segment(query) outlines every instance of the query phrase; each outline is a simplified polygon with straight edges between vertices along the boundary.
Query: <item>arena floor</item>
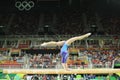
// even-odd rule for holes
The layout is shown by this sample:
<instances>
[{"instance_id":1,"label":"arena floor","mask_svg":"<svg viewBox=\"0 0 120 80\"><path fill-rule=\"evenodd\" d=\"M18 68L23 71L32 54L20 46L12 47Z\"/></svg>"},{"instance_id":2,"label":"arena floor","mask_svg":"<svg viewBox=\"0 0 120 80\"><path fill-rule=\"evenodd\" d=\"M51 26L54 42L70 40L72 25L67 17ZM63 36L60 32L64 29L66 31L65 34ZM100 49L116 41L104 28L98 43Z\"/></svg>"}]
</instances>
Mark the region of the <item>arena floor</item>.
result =
<instances>
[{"instance_id":1,"label":"arena floor","mask_svg":"<svg viewBox=\"0 0 120 80\"><path fill-rule=\"evenodd\" d=\"M3 69L3 73L17 73L30 74L107 74L116 73L120 73L120 69L111 69L104 68L100 69L72 69L69 71L67 71L63 69Z\"/></svg>"}]
</instances>

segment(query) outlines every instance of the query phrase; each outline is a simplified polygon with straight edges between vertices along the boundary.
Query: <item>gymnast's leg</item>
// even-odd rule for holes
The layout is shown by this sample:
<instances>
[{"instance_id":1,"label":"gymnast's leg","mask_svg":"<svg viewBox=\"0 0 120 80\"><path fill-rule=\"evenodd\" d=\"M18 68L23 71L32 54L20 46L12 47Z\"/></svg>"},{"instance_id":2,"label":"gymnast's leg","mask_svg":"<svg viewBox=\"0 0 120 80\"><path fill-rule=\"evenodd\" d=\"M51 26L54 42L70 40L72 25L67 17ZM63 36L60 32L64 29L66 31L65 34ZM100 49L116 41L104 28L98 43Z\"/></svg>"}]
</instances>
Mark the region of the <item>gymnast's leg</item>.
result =
<instances>
[{"instance_id":1,"label":"gymnast's leg","mask_svg":"<svg viewBox=\"0 0 120 80\"><path fill-rule=\"evenodd\" d=\"M63 63L61 63L64 69L68 71L69 69L68 68L67 61L69 53L67 52L62 52L61 54L62 58L61 62Z\"/></svg>"},{"instance_id":2,"label":"gymnast's leg","mask_svg":"<svg viewBox=\"0 0 120 80\"><path fill-rule=\"evenodd\" d=\"M69 45L73 42L77 40L81 40L85 38L86 38L92 34L90 33L89 33L79 36L71 38L66 41L66 44Z\"/></svg>"}]
</instances>

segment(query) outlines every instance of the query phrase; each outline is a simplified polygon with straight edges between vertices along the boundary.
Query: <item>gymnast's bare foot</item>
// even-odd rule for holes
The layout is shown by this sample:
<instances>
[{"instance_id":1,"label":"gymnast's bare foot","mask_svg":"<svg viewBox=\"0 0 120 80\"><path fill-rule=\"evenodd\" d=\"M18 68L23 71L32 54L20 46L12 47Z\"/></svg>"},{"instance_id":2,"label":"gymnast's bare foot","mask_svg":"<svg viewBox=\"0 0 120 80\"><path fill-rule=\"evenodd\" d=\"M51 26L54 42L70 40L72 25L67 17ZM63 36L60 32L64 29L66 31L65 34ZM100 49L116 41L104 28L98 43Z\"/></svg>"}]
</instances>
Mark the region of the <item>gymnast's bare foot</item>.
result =
<instances>
[{"instance_id":1,"label":"gymnast's bare foot","mask_svg":"<svg viewBox=\"0 0 120 80\"><path fill-rule=\"evenodd\" d=\"M89 36L92 34L90 33L85 34L88 36Z\"/></svg>"}]
</instances>

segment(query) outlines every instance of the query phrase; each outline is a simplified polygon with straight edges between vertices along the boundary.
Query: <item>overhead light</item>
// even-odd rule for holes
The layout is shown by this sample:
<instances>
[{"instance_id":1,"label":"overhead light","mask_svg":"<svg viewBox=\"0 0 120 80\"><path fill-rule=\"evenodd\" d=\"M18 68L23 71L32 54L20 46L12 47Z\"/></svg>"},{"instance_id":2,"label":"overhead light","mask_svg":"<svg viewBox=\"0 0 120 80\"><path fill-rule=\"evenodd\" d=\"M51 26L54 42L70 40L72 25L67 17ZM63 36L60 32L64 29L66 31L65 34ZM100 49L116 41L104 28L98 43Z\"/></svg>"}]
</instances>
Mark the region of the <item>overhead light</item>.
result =
<instances>
[{"instance_id":1,"label":"overhead light","mask_svg":"<svg viewBox=\"0 0 120 80\"><path fill-rule=\"evenodd\" d=\"M5 26L0 26L0 28L3 28Z\"/></svg>"}]
</instances>

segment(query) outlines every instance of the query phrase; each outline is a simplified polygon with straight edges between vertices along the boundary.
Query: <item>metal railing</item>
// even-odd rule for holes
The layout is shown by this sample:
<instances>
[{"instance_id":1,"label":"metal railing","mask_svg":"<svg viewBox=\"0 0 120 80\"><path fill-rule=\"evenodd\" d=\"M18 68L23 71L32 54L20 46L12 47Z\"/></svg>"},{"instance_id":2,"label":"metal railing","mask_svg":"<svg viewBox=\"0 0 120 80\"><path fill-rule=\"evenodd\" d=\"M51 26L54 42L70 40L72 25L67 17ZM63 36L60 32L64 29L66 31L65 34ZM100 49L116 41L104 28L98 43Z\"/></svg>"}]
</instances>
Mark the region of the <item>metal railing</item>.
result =
<instances>
[{"instance_id":1,"label":"metal railing","mask_svg":"<svg viewBox=\"0 0 120 80\"><path fill-rule=\"evenodd\" d=\"M28 64L0 64L0 68L2 69L6 68L4 69L8 68L6 69L15 69L13 68L20 69L62 69L63 68L61 64L57 65L59 64L55 65L45 65L41 64L43 65L36 64L33 66L32 66ZM69 65L68 67L72 69L96 69L99 68L97 69L104 68L111 68L112 69L114 65L114 64L111 65L108 63L103 64L105 65L101 64L93 64L79 65Z\"/></svg>"}]
</instances>

